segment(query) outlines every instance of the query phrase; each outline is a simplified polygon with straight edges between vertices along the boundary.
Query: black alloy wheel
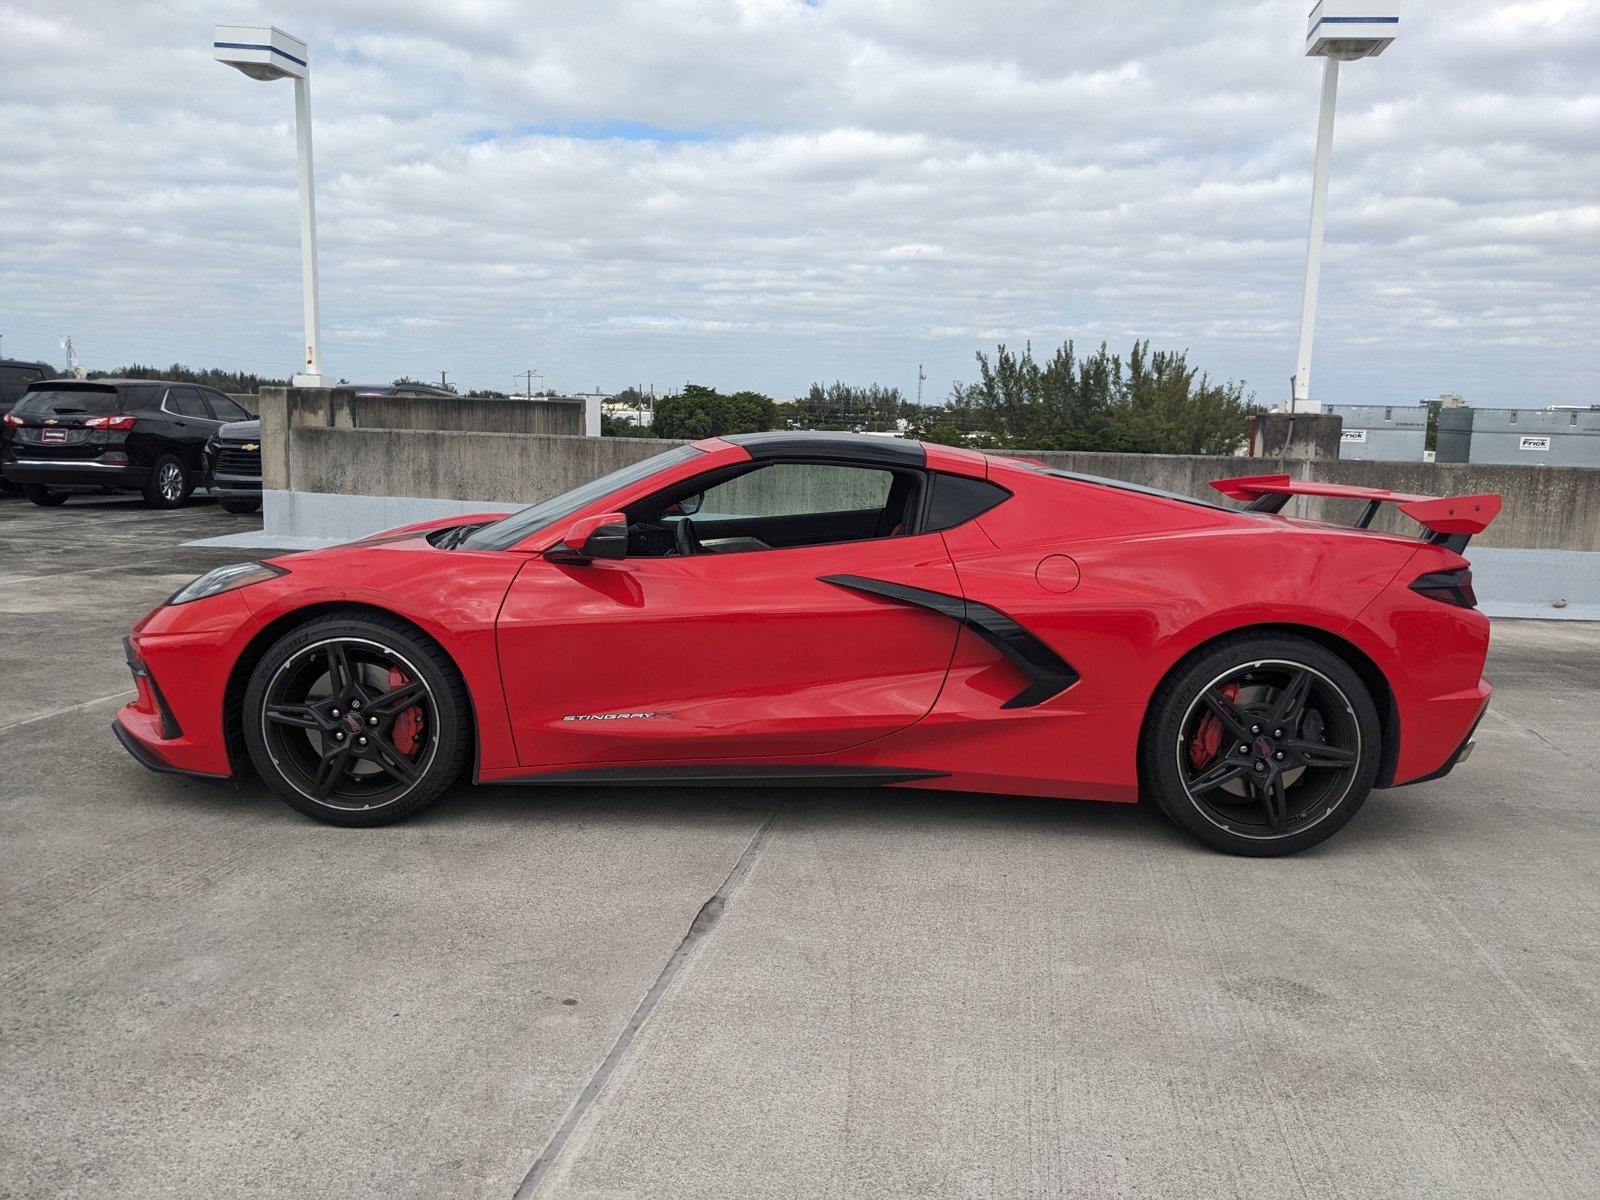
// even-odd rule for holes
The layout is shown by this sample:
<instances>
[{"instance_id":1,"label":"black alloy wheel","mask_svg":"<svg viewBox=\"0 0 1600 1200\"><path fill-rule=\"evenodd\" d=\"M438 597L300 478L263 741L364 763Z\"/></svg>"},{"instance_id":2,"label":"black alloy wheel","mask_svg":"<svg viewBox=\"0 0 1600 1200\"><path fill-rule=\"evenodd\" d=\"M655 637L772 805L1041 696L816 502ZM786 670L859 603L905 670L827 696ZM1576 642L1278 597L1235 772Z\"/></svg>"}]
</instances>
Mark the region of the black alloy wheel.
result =
<instances>
[{"instance_id":1,"label":"black alloy wheel","mask_svg":"<svg viewBox=\"0 0 1600 1200\"><path fill-rule=\"evenodd\" d=\"M1319 645L1288 636L1233 640L1234 644L1193 661L1162 686L1143 747L1145 777L1163 811L1190 832L1218 848L1249 856L1293 853L1324 840L1350 819L1366 798L1376 774L1380 739L1376 709L1366 688L1348 664Z\"/></svg>"},{"instance_id":2,"label":"black alloy wheel","mask_svg":"<svg viewBox=\"0 0 1600 1200\"><path fill-rule=\"evenodd\" d=\"M298 810L332 824L371 825L397 820L429 803L460 773L466 745L464 689L446 655L402 623L381 618L322 618L286 635L259 663L245 697L244 727L251 756L263 778Z\"/></svg>"}]
</instances>

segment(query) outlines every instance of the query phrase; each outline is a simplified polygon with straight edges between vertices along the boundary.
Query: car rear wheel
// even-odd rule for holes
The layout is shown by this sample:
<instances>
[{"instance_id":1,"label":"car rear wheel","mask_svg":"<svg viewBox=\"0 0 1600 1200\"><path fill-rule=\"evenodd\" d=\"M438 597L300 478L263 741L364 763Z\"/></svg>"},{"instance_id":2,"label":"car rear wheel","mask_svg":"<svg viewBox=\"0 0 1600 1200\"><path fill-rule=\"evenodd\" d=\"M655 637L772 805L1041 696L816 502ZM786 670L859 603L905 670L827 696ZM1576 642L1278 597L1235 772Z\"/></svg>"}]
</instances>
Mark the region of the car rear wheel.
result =
<instances>
[{"instance_id":1,"label":"car rear wheel","mask_svg":"<svg viewBox=\"0 0 1600 1200\"><path fill-rule=\"evenodd\" d=\"M59 506L65 503L70 493L54 491L42 485L28 484L22 487L23 495L34 504L47 507Z\"/></svg>"},{"instance_id":2,"label":"car rear wheel","mask_svg":"<svg viewBox=\"0 0 1600 1200\"><path fill-rule=\"evenodd\" d=\"M251 514L257 512L261 507L261 499L220 499L219 504L224 511L235 514Z\"/></svg>"},{"instance_id":3,"label":"car rear wheel","mask_svg":"<svg viewBox=\"0 0 1600 1200\"><path fill-rule=\"evenodd\" d=\"M1141 772L1144 783L1162 811L1187 832L1217 849L1250 857L1291 854L1322 842L1348 822L1365 802L1378 772L1382 738L1376 706L1357 673L1343 660L1317 643L1291 636L1243 634L1222 639L1180 666L1157 691L1141 744Z\"/></svg>"},{"instance_id":4,"label":"car rear wheel","mask_svg":"<svg viewBox=\"0 0 1600 1200\"><path fill-rule=\"evenodd\" d=\"M188 474L180 460L170 455L163 455L152 466L149 479L143 492L146 502L153 507L168 509L180 507L188 497L190 490Z\"/></svg>"},{"instance_id":5,"label":"car rear wheel","mask_svg":"<svg viewBox=\"0 0 1600 1200\"><path fill-rule=\"evenodd\" d=\"M292 630L271 647L254 670L244 698L243 727L252 762L265 781L294 808L321 821L345 826L373 826L400 820L435 800L462 772L470 742L469 709L464 685L450 660L437 646L400 620L364 615L329 615Z\"/></svg>"}]
</instances>

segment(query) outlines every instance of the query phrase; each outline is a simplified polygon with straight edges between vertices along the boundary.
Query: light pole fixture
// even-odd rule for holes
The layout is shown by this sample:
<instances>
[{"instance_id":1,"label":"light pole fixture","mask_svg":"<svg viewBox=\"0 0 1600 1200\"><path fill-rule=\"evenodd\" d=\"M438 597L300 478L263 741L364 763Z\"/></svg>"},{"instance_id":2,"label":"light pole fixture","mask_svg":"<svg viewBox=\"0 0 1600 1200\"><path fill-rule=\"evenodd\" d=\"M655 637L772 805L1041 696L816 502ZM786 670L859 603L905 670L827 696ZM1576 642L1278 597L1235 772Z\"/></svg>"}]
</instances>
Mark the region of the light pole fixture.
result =
<instances>
[{"instance_id":1,"label":"light pole fixture","mask_svg":"<svg viewBox=\"0 0 1600 1200\"><path fill-rule=\"evenodd\" d=\"M214 31L214 58L261 82L287 78L294 80L295 95L305 341L304 371L293 376L294 386L323 387L320 353L320 324L307 44L272 26L216 25Z\"/></svg>"},{"instance_id":2,"label":"light pole fixture","mask_svg":"<svg viewBox=\"0 0 1600 1200\"><path fill-rule=\"evenodd\" d=\"M1311 356L1324 233L1339 62L1377 56L1396 38L1399 21L1400 0L1321 0L1309 12L1305 55L1324 59L1306 263L1295 374L1293 380L1292 407L1308 400Z\"/></svg>"}]
</instances>

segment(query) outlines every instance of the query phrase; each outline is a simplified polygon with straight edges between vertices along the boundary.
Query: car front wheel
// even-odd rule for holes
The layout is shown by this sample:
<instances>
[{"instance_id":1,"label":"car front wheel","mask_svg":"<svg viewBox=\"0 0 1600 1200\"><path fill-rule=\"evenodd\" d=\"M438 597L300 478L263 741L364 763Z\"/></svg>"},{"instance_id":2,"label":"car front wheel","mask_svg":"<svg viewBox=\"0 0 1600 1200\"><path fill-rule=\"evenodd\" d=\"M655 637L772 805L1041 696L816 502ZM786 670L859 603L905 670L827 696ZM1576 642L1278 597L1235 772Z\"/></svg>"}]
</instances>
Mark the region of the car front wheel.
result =
<instances>
[{"instance_id":1,"label":"car front wheel","mask_svg":"<svg viewBox=\"0 0 1600 1200\"><path fill-rule=\"evenodd\" d=\"M254 670L243 702L243 729L253 764L265 781L294 808L321 821L346 826L374 826L399 820L433 802L462 772L470 740L468 700L460 676L441 649L401 620L352 614L321 617L286 634L270 648Z\"/></svg>"},{"instance_id":2,"label":"car front wheel","mask_svg":"<svg viewBox=\"0 0 1600 1200\"><path fill-rule=\"evenodd\" d=\"M1382 737L1376 707L1360 677L1345 661L1317 643L1291 636L1241 634L1222 639L1179 666L1155 694L1141 746L1141 774L1160 809L1183 829L1215 848L1245 856L1273 856L1295 853L1328 839L1353 817L1368 796L1379 768Z\"/></svg>"}]
</instances>

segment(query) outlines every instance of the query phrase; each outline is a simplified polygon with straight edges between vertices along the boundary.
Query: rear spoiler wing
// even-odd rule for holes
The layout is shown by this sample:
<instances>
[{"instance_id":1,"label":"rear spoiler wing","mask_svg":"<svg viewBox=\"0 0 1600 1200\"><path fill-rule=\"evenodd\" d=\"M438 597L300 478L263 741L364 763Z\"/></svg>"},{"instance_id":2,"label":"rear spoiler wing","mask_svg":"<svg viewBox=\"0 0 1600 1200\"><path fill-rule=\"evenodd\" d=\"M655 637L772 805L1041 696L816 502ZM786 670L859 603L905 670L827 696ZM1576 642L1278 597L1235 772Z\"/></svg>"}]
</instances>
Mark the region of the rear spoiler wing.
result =
<instances>
[{"instance_id":1,"label":"rear spoiler wing","mask_svg":"<svg viewBox=\"0 0 1600 1200\"><path fill-rule=\"evenodd\" d=\"M1275 513L1282 509L1291 496L1299 495L1366 500L1368 505L1354 527L1367 529L1383 504L1390 502L1429 531L1428 540L1459 553L1473 536L1487 528L1501 511L1502 496L1492 493L1457 497L1435 498L1368 487L1297 480L1283 474L1229 478L1213 481L1211 486L1230 498L1247 501L1246 511Z\"/></svg>"}]
</instances>

